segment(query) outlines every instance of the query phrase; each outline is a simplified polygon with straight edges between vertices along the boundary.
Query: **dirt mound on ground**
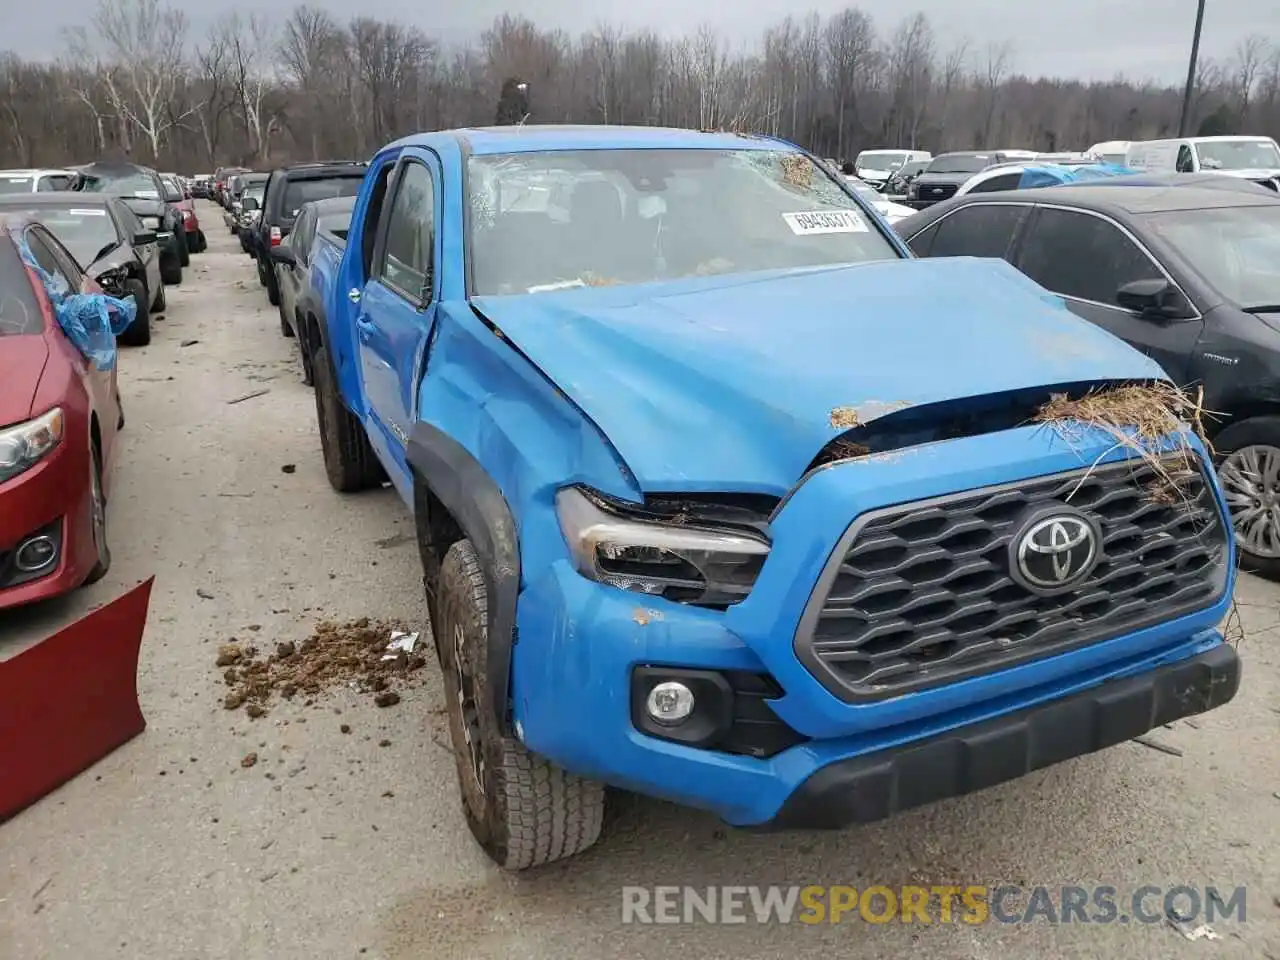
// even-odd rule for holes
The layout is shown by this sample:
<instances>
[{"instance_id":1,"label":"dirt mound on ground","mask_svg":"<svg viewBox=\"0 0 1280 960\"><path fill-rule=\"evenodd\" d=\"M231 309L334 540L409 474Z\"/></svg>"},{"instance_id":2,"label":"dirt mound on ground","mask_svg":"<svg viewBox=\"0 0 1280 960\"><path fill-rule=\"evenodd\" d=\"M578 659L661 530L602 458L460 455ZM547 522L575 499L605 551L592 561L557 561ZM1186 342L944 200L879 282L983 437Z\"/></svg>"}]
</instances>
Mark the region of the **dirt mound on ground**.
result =
<instances>
[{"instance_id":1,"label":"dirt mound on ground","mask_svg":"<svg viewBox=\"0 0 1280 960\"><path fill-rule=\"evenodd\" d=\"M274 652L265 655L254 645L233 642L219 646L216 666L226 669L222 679L230 689L223 702L225 710L243 709L252 717L264 716L274 695L288 700L300 695L313 696L342 684L369 694L379 706L392 706L400 700L393 687L426 664L420 638L412 653L402 649L388 651L393 634L407 632L402 624L391 621L363 618L343 623L324 621L317 624L312 635L299 643L289 641L278 644Z\"/></svg>"}]
</instances>

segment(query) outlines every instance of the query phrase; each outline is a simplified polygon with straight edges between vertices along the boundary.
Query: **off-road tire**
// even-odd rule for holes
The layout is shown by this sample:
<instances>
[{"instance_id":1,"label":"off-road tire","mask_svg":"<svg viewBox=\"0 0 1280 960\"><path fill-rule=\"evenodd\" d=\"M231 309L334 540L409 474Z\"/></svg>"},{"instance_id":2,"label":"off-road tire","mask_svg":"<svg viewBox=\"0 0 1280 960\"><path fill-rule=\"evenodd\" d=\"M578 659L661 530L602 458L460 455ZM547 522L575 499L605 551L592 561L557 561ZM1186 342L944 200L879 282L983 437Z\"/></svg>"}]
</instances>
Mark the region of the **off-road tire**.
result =
<instances>
[{"instance_id":1,"label":"off-road tire","mask_svg":"<svg viewBox=\"0 0 1280 960\"><path fill-rule=\"evenodd\" d=\"M156 295L151 305L151 312L158 313L167 310L167 297L164 283L161 281Z\"/></svg>"},{"instance_id":2,"label":"off-road tire","mask_svg":"<svg viewBox=\"0 0 1280 960\"><path fill-rule=\"evenodd\" d=\"M341 401L332 364L325 348L319 347L313 359L316 384L314 389L318 425L326 474L331 486L338 492L348 493L381 486L386 479L386 475L369 442L363 426Z\"/></svg>"},{"instance_id":3,"label":"off-road tire","mask_svg":"<svg viewBox=\"0 0 1280 960\"><path fill-rule=\"evenodd\" d=\"M1222 430L1212 441L1218 466L1233 452L1252 445L1262 445L1280 448L1280 416L1258 416L1234 423ZM1259 556L1248 551L1237 540L1237 551L1241 569L1258 574L1271 580L1280 580L1280 559Z\"/></svg>"},{"instance_id":4,"label":"off-road tire","mask_svg":"<svg viewBox=\"0 0 1280 960\"><path fill-rule=\"evenodd\" d=\"M267 285L267 271L261 258L255 256L259 282L261 286L266 287Z\"/></svg>"},{"instance_id":5,"label":"off-road tire","mask_svg":"<svg viewBox=\"0 0 1280 960\"><path fill-rule=\"evenodd\" d=\"M117 338L117 344L125 346L147 346L151 341L149 298L145 285L141 280L127 280L126 290L133 295L136 305L135 319Z\"/></svg>"},{"instance_id":6,"label":"off-road tire","mask_svg":"<svg viewBox=\"0 0 1280 960\"><path fill-rule=\"evenodd\" d=\"M95 545L99 550L99 559L84 581L82 585L87 586L99 581L107 574L111 565L111 554L106 534L107 526L105 521L106 501L102 480L102 456L98 445L95 441L91 446L90 468L92 472L91 481L91 497L94 501L94 505L91 509L102 509L104 518L102 529L102 543L98 543L95 523Z\"/></svg>"},{"instance_id":7,"label":"off-road tire","mask_svg":"<svg viewBox=\"0 0 1280 960\"><path fill-rule=\"evenodd\" d=\"M571 774L529 750L496 726L496 719L484 707L488 694L488 613L487 580L479 558L469 539L453 543L441 564L433 608L433 625L444 680L446 704L464 814L474 837L493 861L507 870L525 870L579 854L594 845L600 836L604 813L604 785ZM483 758L483 783L479 783L464 730L468 721L460 704L453 638L458 630L474 683L473 694L480 708L474 711L470 724Z\"/></svg>"},{"instance_id":8,"label":"off-road tire","mask_svg":"<svg viewBox=\"0 0 1280 960\"><path fill-rule=\"evenodd\" d=\"M190 250L184 226L180 223L179 228L176 232L179 250L179 255L181 266L185 268L190 265Z\"/></svg>"}]
</instances>

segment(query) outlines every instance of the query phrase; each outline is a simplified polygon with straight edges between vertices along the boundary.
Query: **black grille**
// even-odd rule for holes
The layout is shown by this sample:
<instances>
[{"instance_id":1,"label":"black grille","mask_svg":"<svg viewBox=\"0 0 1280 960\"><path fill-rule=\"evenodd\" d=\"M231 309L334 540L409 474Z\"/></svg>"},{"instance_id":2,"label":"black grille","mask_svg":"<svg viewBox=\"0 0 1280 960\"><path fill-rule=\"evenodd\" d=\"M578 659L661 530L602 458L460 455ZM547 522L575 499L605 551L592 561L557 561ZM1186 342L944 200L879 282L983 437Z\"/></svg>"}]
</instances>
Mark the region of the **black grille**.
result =
<instances>
[{"instance_id":1,"label":"black grille","mask_svg":"<svg viewBox=\"0 0 1280 960\"><path fill-rule=\"evenodd\" d=\"M958 184L941 183L920 185L919 194L920 199L932 202L947 199L954 195L958 189Z\"/></svg>"},{"instance_id":2,"label":"black grille","mask_svg":"<svg viewBox=\"0 0 1280 960\"><path fill-rule=\"evenodd\" d=\"M1137 460L882 509L859 518L846 532L813 593L795 638L796 655L832 693L848 701L887 698L1086 645L1211 605L1225 588L1227 543L1216 502L1201 465L1189 470L1179 460L1164 469L1178 472L1179 488L1171 494L1153 464ZM1056 502L1069 504L1093 519L1101 533L1101 559L1079 588L1050 597L1034 593L1010 577L1010 544L1028 516Z\"/></svg>"}]
</instances>

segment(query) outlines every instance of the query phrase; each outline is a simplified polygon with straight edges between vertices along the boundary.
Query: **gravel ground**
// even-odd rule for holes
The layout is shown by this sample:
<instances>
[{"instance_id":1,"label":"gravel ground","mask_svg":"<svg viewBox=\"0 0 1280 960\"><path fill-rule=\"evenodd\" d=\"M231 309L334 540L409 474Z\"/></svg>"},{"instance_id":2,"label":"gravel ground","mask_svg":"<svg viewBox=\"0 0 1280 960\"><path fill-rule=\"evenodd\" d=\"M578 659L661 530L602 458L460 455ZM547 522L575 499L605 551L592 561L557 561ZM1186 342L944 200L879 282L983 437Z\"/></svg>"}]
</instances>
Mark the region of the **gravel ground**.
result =
<instances>
[{"instance_id":1,"label":"gravel ground","mask_svg":"<svg viewBox=\"0 0 1280 960\"><path fill-rule=\"evenodd\" d=\"M1252 577L1241 580L1246 676L1240 697L1224 709L1155 736L1181 757L1129 743L992 790L841 834L760 835L731 831L704 815L632 797L617 798L601 845L577 860L514 879L491 868L473 844L459 812L435 663L405 677L401 702L386 709L347 687L310 704L298 696L257 719L222 708L228 689L214 659L232 637L266 650L308 638L319 620L367 617L424 625L419 569L406 512L390 490L346 498L332 493L323 476L310 391L299 383L297 359L250 267L211 206L202 206L212 248L194 259L150 347L123 353L121 382L129 417L110 516L115 565L106 581L69 599L0 620L0 656L10 656L63 621L154 573L156 580L139 678L147 732L0 829L0 958L17 960L383 958L647 958L679 952L706 960L792 956L980 960L990 957L1280 958L1280 787L1279 590ZM1218 942L1191 942L1166 925L818 925L621 925L622 885L921 884L1108 884L1127 892L1143 885L1247 886L1247 923L1217 923ZM227 402L259 388L270 393L233 405Z\"/></svg>"}]
</instances>

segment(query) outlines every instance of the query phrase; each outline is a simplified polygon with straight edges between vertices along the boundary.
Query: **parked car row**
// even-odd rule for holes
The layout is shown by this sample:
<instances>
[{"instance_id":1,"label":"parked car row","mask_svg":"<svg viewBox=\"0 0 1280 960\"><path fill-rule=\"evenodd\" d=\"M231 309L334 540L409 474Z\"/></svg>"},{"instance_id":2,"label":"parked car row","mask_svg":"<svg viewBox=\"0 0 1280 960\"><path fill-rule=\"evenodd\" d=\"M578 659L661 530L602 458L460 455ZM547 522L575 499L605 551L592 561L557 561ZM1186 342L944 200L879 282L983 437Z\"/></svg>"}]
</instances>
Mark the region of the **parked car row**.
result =
<instances>
[{"instance_id":1,"label":"parked car row","mask_svg":"<svg viewBox=\"0 0 1280 960\"><path fill-rule=\"evenodd\" d=\"M105 514L118 433L125 421L118 385L116 347L144 347L152 341L155 315L167 308L166 286L180 284L191 254L205 250L206 241L186 179L135 164L109 160L60 170L0 170L0 609L53 597L103 577L111 562ZM99 298L112 324L101 330L101 313L72 295ZM119 302L132 300L132 320Z\"/></svg>"},{"instance_id":2,"label":"parked car row","mask_svg":"<svg viewBox=\"0 0 1280 960\"><path fill-rule=\"evenodd\" d=\"M858 177L897 202L919 209L965 193L1016 189L1027 184L1018 175L1045 167L1077 169L1089 166L1111 167L1113 173L1209 173L1254 183L1280 193L1280 149L1273 138L1260 136L1219 136L1137 142L1119 141L1100 142L1081 153L1035 153L1023 150L955 151L933 156L921 151L897 150L864 151L855 163Z\"/></svg>"}]
</instances>

